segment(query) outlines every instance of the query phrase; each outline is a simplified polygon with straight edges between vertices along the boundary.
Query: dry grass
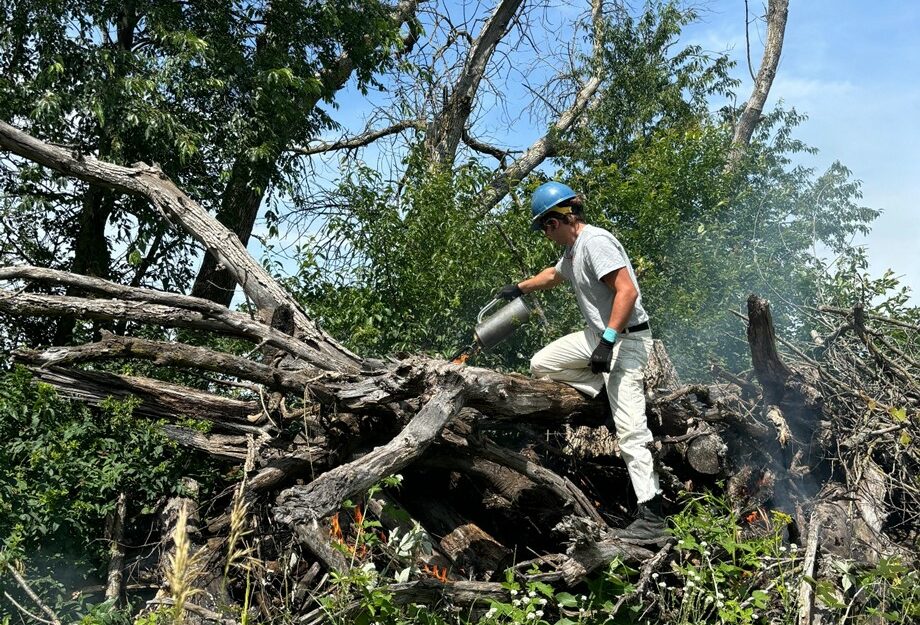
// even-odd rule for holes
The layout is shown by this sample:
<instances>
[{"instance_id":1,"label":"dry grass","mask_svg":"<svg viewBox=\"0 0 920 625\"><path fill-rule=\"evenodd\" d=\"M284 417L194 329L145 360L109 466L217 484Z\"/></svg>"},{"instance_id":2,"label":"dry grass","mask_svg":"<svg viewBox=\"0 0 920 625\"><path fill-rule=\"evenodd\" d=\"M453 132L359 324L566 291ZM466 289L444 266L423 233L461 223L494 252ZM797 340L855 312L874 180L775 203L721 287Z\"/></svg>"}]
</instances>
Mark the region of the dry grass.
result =
<instances>
[{"instance_id":1,"label":"dry grass","mask_svg":"<svg viewBox=\"0 0 920 625\"><path fill-rule=\"evenodd\" d=\"M228 539L227 556L224 572L224 584L227 580L232 567L238 567L248 571L252 560L251 555L252 549L244 543L243 539L251 532L247 527L248 505L245 499L245 489L246 483L245 478L240 484L235 494L230 513L230 530Z\"/></svg>"},{"instance_id":2,"label":"dry grass","mask_svg":"<svg viewBox=\"0 0 920 625\"><path fill-rule=\"evenodd\" d=\"M181 624L184 620L185 605L191 597L201 591L193 586L195 581L201 573L203 559L200 553L192 553L187 529L188 515L187 507L183 505L179 510L177 521L173 534L175 549L168 561L169 565L166 578L174 604L174 623Z\"/></svg>"}]
</instances>

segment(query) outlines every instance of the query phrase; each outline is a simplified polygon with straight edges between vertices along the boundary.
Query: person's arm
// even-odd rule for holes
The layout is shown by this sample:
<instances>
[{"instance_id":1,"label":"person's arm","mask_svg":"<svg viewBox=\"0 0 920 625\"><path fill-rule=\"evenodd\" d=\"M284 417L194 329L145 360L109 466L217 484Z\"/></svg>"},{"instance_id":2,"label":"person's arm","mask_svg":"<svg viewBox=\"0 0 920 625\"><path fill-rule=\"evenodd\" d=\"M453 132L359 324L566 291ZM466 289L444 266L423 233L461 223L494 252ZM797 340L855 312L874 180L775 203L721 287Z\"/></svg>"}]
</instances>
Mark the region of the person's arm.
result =
<instances>
[{"instance_id":1,"label":"person's arm","mask_svg":"<svg viewBox=\"0 0 920 625\"><path fill-rule=\"evenodd\" d=\"M563 276L553 267L548 267L536 275L521 282L518 285L522 292L526 294L534 291L551 289L563 282Z\"/></svg>"},{"instance_id":2,"label":"person's arm","mask_svg":"<svg viewBox=\"0 0 920 625\"><path fill-rule=\"evenodd\" d=\"M607 326L621 333L625 329L633 310L635 303L638 298L638 292L626 268L622 267L603 276L601 280L614 292L613 304Z\"/></svg>"}]
</instances>

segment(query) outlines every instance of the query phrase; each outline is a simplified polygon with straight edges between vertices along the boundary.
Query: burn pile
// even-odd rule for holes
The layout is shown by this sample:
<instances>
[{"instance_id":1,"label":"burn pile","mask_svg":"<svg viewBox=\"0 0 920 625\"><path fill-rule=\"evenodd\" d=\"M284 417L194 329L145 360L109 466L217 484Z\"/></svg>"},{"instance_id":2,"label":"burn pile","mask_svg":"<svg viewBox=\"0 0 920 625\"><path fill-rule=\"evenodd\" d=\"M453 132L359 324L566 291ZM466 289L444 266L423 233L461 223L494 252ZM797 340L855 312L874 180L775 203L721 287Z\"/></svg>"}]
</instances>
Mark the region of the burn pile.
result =
<instances>
[{"instance_id":1,"label":"burn pile","mask_svg":"<svg viewBox=\"0 0 920 625\"><path fill-rule=\"evenodd\" d=\"M500 584L509 568L519 577L571 588L616 560L641 568L644 581L655 568L667 570L671 545L638 545L616 539L610 531L627 523L634 500L605 417L605 400L590 401L565 385L419 356L381 362L360 358L323 333L231 234L153 168L107 165L24 137L28 157L68 174L143 196L216 255L244 288L257 313L243 314L205 300L32 267L0 268L0 278L12 286L0 292L0 311L19 316L72 316L183 329L249 341L254 348L244 356L183 343L103 333L92 344L16 352L15 359L64 394L92 404L114 395L140 398L135 414L173 422L165 428L172 439L239 469L242 480L215 501L197 501L193 494L170 502L164 509L159 572L166 573L178 544L185 544L200 566L188 604L189 618L224 621L227 607L248 603L267 621L285 612L305 623L322 623L330 608L322 599L340 589L329 581L354 570L387 573L394 603L441 603L474 615L488 608L489 599L509 600L508 590ZM648 412L669 513L679 511L682 492L713 491L724 495L752 533L777 509L792 518L784 538L807 549L801 575L818 579L835 559L871 563L895 554L907 561L918 531L918 361L900 345L917 346L919 328L848 309L813 311L814 340L807 346L788 345L781 357L767 302L753 295L748 301L748 340L754 369L746 375L714 370L718 383L681 385L659 343L647 376ZM209 390L92 369L89 364L113 359L146 360L165 368L205 372L211 381ZM340 602L336 618L346 620L359 603ZM189 418L210 423L207 434L186 426ZM162 591L151 605L170 601L164 573Z\"/></svg>"}]
</instances>

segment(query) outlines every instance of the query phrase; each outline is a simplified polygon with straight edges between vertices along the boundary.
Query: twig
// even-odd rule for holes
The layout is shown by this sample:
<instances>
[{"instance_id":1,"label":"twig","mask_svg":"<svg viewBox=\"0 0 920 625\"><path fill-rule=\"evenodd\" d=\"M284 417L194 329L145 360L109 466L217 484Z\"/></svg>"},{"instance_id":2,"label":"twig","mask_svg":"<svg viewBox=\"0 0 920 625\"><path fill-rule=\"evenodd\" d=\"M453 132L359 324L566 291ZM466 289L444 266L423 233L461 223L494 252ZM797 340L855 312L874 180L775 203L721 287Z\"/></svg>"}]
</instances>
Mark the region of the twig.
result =
<instances>
[{"instance_id":1,"label":"twig","mask_svg":"<svg viewBox=\"0 0 920 625\"><path fill-rule=\"evenodd\" d=\"M230 624L235 623L232 619L227 619L223 617L218 613L193 603L185 602L183 608L207 620ZM171 597L153 598L146 603L149 605L157 605L176 606L176 601Z\"/></svg>"},{"instance_id":2,"label":"twig","mask_svg":"<svg viewBox=\"0 0 920 625\"><path fill-rule=\"evenodd\" d=\"M887 372L894 378L908 385L916 387L917 383L903 368L883 354L874 344L867 332L865 324L866 315L862 306L856 306L853 310L853 323L856 334L880 367Z\"/></svg>"},{"instance_id":3,"label":"twig","mask_svg":"<svg viewBox=\"0 0 920 625\"><path fill-rule=\"evenodd\" d=\"M16 581L33 602L49 617L51 623L55 625L61 625L60 619L40 598L31 588L26 581L15 569L11 564L7 562L6 567Z\"/></svg>"},{"instance_id":4,"label":"twig","mask_svg":"<svg viewBox=\"0 0 920 625\"><path fill-rule=\"evenodd\" d=\"M813 589L807 578L813 577L820 530L820 524L817 513L813 512L808 534L798 598L799 609L798 614L798 625L811 625L811 611L813 600Z\"/></svg>"},{"instance_id":5,"label":"twig","mask_svg":"<svg viewBox=\"0 0 920 625\"><path fill-rule=\"evenodd\" d=\"M51 625L53 624L53 621L47 620L40 617L31 612L19 603L11 596L4 590L3 594L13 605L26 615L31 618L39 622Z\"/></svg>"},{"instance_id":6,"label":"twig","mask_svg":"<svg viewBox=\"0 0 920 625\"><path fill-rule=\"evenodd\" d=\"M892 319L879 315L870 313L865 315L866 318L914 330L920 333L920 326ZM817 310L820 312L827 312L844 316L850 316L853 310L827 306L820 306Z\"/></svg>"},{"instance_id":7,"label":"twig","mask_svg":"<svg viewBox=\"0 0 920 625\"><path fill-rule=\"evenodd\" d=\"M666 544L651 558L645 562L640 571L640 576L633 590L621 596L610 612L609 618L613 618L618 612L621 607L628 601L642 593L652 574L657 567L665 558L673 546L673 539Z\"/></svg>"}]
</instances>

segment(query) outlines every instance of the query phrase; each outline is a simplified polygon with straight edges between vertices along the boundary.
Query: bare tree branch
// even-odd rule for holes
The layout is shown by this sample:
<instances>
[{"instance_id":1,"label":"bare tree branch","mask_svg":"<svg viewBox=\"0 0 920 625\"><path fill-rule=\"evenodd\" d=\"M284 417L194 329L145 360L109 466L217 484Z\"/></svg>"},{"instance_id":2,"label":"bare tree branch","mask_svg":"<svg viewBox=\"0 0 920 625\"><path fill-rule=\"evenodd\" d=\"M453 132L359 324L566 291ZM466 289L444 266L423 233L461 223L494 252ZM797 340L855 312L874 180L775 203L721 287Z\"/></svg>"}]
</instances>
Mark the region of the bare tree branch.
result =
<instances>
[{"instance_id":1,"label":"bare tree branch","mask_svg":"<svg viewBox=\"0 0 920 625\"><path fill-rule=\"evenodd\" d=\"M426 145L434 164L439 164L452 162L467 123L479 85L483 78L487 66L498 44L507 31L512 19L524 0L502 0L496 8L468 52L463 68L441 110L431 124L426 137Z\"/></svg>"},{"instance_id":2,"label":"bare tree branch","mask_svg":"<svg viewBox=\"0 0 920 625\"><path fill-rule=\"evenodd\" d=\"M246 358L183 343L158 341L115 335L104 331L99 342L76 346L50 347L43 350L17 350L14 356L16 360L43 367L72 365L76 363L101 360L132 358L154 361L157 365L195 369L215 372L258 383L270 389L286 391L302 394L309 385L312 393L329 398L329 394L303 371L292 371L254 362Z\"/></svg>"},{"instance_id":3,"label":"bare tree branch","mask_svg":"<svg viewBox=\"0 0 920 625\"><path fill-rule=\"evenodd\" d=\"M512 152L511 150L504 150L481 141L471 136L466 128L464 129L462 135L463 142L472 149L478 152L490 155L497 159L503 165Z\"/></svg>"},{"instance_id":4,"label":"bare tree branch","mask_svg":"<svg viewBox=\"0 0 920 625\"><path fill-rule=\"evenodd\" d=\"M308 147L296 146L291 148L292 152L306 156L344 149L353 149L365 146L381 138L410 129L424 130L427 126L427 121L421 119L401 121L386 128L370 131L349 138L345 138L332 142L322 142Z\"/></svg>"},{"instance_id":5,"label":"bare tree branch","mask_svg":"<svg viewBox=\"0 0 920 625\"><path fill-rule=\"evenodd\" d=\"M479 214L483 215L487 213L502 200L512 186L520 181L543 162L547 158L555 154L557 137L571 128L588 107L601 83L600 77L594 75L584 83L571 107L560 115L547 134L537 140L527 149L523 155L514 161L505 169L494 174L490 182L481 195Z\"/></svg>"},{"instance_id":6,"label":"bare tree branch","mask_svg":"<svg viewBox=\"0 0 920 625\"><path fill-rule=\"evenodd\" d=\"M13 293L0 289L0 311L15 315L50 316L76 315L86 319L109 320L125 320L171 327L195 329L242 337L282 350L293 356L299 357L321 369L329 370L331 364L306 344L245 315L227 310L217 316L204 312L140 301L107 300L29 293Z\"/></svg>"},{"instance_id":7,"label":"bare tree branch","mask_svg":"<svg viewBox=\"0 0 920 625\"><path fill-rule=\"evenodd\" d=\"M8 561L5 566L17 583L29 597L48 617L53 625L61 625L60 619L41 599L32 589L26 581Z\"/></svg>"},{"instance_id":8,"label":"bare tree branch","mask_svg":"<svg viewBox=\"0 0 920 625\"><path fill-rule=\"evenodd\" d=\"M733 171L740 161L761 118L764 106L774 79L782 50L784 35L788 14L788 0L769 0L767 16L767 39L760 68L757 75L752 93L735 127L731 149L725 171Z\"/></svg>"}]
</instances>

